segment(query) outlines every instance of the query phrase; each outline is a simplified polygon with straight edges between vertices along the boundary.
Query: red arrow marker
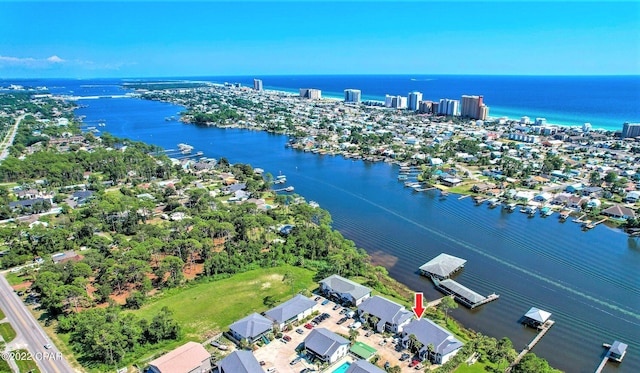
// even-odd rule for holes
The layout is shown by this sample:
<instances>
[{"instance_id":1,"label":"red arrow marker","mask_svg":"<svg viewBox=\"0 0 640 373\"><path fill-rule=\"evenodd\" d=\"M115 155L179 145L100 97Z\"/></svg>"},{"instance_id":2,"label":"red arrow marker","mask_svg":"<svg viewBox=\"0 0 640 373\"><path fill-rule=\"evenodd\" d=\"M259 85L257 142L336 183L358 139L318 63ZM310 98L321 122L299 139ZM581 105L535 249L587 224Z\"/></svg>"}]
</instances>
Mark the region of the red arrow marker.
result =
<instances>
[{"instance_id":1,"label":"red arrow marker","mask_svg":"<svg viewBox=\"0 0 640 373\"><path fill-rule=\"evenodd\" d=\"M423 293L419 292L414 294L414 306L412 309L418 320L421 318L425 310L425 308L423 305Z\"/></svg>"}]
</instances>

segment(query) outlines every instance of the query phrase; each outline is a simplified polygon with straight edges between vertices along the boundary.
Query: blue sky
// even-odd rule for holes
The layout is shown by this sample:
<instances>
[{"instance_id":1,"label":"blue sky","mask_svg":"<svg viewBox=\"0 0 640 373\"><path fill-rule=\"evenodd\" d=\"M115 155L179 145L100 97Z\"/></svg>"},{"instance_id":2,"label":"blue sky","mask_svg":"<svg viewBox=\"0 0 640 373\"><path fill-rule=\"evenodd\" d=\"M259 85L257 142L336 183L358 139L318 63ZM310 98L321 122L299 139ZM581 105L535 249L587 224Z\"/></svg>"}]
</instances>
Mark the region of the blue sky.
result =
<instances>
[{"instance_id":1,"label":"blue sky","mask_svg":"<svg viewBox=\"0 0 640 373\"><path fill-rule=\"evenodd\" d=\"M541 75L640 74L640 2L549 2L500 1L448 2L420 1L398 2L263 1L251 2L238 1L160 2L29 1L9 2L0 0L0 78L31 77L132 77L311 74L507 74Z\"/></svg>"}]
</instances>

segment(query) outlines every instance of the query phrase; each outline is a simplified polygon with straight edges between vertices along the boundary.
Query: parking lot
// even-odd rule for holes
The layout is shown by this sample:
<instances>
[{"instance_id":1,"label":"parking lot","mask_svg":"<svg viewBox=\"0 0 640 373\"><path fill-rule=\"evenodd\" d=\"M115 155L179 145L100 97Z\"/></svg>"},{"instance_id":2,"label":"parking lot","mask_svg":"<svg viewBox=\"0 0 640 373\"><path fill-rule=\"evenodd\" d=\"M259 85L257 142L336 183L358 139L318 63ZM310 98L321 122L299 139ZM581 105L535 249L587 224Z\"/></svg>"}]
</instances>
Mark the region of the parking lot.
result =
<instances>
[{"instance_id":1,"label":"parking lot","mask_svg":"<svg viewBox=\"0 0 640 373\"><path fill-rule=\"evenodd\" d=\"M318 368L303 358L293 365L289 364L299 355L295 351L302 343L311 330L301 325L283 333L292 340L285 342L277 339L253 352L258 361L264 361L264 369L275 367L277 372L285 372L298 373L306 368L315 369ZM404 372L417 372L408 366L411 359L399 361L401 355L408 351L396 351L396 345L391 337L386 338L386 343L381 347L381 342L385 339L381 334L373 333L369 336L365 336L366 332L359 327L357 340L374 348L380 357L377 365L382 366L385 362L389 362L390 366L400 365ZM349 319L340 325L336 324L345 315L340 313L344 307L336 307L336 303L330 301L323 305L325 298L321 297L316 301L319 314L326 313L330 316L314 327L324 327L338 334L349 335L349 326L355 320ZM313 295L310 299L317 299L318 295ZM302 330L302 334L296 333L296 329Z\"/></svg>"}]
</instances>

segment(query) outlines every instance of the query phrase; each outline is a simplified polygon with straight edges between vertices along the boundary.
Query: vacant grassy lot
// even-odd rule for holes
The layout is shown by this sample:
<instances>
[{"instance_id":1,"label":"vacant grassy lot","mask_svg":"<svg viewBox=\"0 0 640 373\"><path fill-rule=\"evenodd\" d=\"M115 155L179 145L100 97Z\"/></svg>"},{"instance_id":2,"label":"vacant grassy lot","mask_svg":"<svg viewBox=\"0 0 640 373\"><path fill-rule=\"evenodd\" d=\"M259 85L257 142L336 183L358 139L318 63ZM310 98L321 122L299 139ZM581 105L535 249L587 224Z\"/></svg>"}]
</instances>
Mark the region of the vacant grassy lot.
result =
<instances>
[{"instance_id":1,"label":"vacant grassy lot","mask_svg":"<svg viewBox=\"0 0 640 373\"><path fill-rule=\"evenodd\" d=\"M7 361L3 359L0 359L0 373L11 373L12 371Z\"/></svg>"},{"instance_id":2,"label":"vacant grassy lot","mask_svg":"<svg viewBox=\"0 0 640 373\"><path fill-rule=\"evenodd\" d=\"M186 339L197 340L202 340L215 331L222 331L235 321L253 312L262 312L269 308L264 303L265 297L269 296L279 303L292 297L292 282L283 278L286 276L293 279L293 291L297 294L300 290L307 289L312 290L317 286L313 279L314 272L297 267L286 266L254 270L244 273L238 274L226 279L198 284L187 288L171 290L160 296L151 300L150 304L135 312L138 316L150 319L165 305L173 312L175 320L183 327Z\"/></svg>"},{"instance_id":3,"label":"vacant grassy lot","mask_svg":"<svg viewBox=\"0 0 640 373\"><path fill-rule=\"evenodd\" d=\"M39 373L40 371L37 366L35 362L33 356L29 359L25 359L15 360L16 364L17 364L21 373L31 372L34 373ZM25 349L21 349L19 350L15 350L15 356L23 357L27 356L31 356L29 352Z\"/></svg>"},{"instance_id":4,"label":"vacant grassy lot","mask_svg":"<svg viewBox=\"0 0 640 373\"><path fill-rule=\"evenodd\" d=\"M6 343L11 342L16 336L16 332L8 322L6 322L0 324L0 334L3 338Z\"/></svg>"}]
</instances>

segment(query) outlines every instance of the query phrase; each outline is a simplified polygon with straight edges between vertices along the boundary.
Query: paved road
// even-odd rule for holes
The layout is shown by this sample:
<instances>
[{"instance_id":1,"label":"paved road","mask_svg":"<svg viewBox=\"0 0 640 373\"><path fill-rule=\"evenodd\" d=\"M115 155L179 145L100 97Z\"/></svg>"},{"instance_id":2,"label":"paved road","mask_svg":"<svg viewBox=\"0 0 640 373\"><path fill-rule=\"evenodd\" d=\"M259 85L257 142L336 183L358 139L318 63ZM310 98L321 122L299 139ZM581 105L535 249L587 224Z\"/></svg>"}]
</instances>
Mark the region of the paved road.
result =
<instances>
[{"instance_id":1,"label":"paved road","mask_svg":"<svg viewBox=\"0 0 640 373\"><path fill-rule=\"evenodd\" d=\"M9 147L13 144L20 122L24 119L27 114L23 114L23 115L17 118L14 125L11 130L3 140L0 144L0 147L5 146L0 154L0 161L4 160L8 156L9 152Z\"/></svg>"},{"instance_id":2,"label":"paved road","mask_svg":"<svg viewBox=\"0 0 640 373\"><path fill-rule=\"evenodd\" d=\"M42 373L73 373L74 371L66 360L46 335L44 331L24 304L15 293L5 278L4 274L0 274L0 306L18 335L26 344L26 348L31 354L40 369ZM50 343L53 347L47 350L44 346Z\"/></svg>"}]
</instances>

